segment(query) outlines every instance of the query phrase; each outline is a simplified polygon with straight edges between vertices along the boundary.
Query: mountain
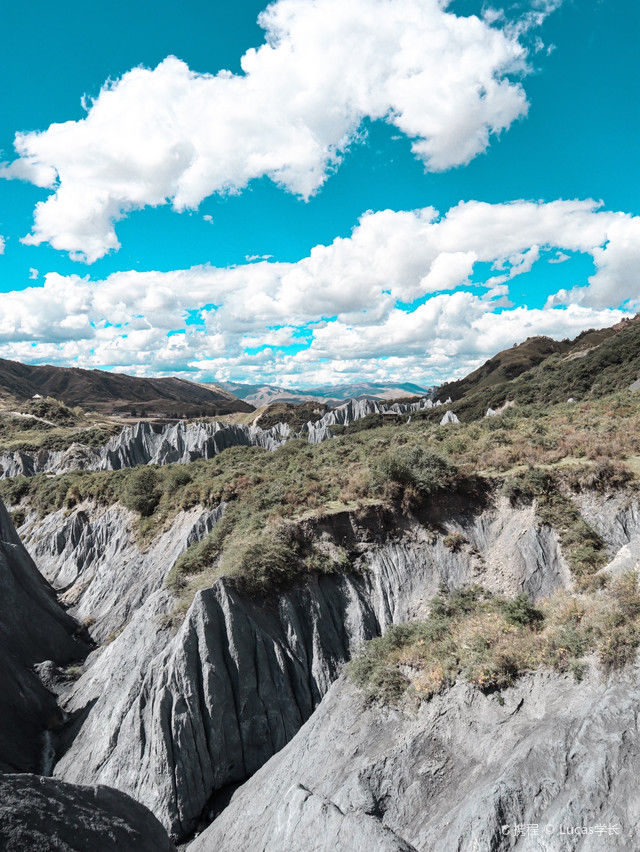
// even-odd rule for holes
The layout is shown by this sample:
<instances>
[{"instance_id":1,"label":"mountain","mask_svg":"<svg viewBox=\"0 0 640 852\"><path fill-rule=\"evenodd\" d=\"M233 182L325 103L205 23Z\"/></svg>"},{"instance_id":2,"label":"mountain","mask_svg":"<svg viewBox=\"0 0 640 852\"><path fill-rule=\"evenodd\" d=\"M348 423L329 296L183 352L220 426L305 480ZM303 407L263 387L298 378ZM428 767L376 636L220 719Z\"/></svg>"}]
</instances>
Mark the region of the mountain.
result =
<instances>
[{"instance_id":1,"label":"mountain","mask_svg":"<svg viewBox=\"0 0 640 852\"><path fill-rule=\"evenodd\" d=\"M436 390L435 399L444 402L450 398L453 402L453 410L469 419L483 416L488 408L497 409L509 401L524 404L546 404L601 397L614 391L628 389L640 376L640 315L605 329L584 331L573 340L556 341L546 337L532 337L518 345L497 354L463 379L446 383Z\"/></svg>"},{"instance_id":2,"label":"mountain","mask_svg":"<svg viewBox=\"0 0 640 852\"><path fill-rule=\"evenodd\" d=\"M388 384L361 382L339 385L329 385L306 389L290 389L272 385L255 385L230 382L222 382L221 387L259 408L272 402L299 403L317 401L332 405L339 404L349 399L364 397L384 400L397 399L402 397L423 396L429 393L430 389L411 383Z\"/></svg>"},{"instance_id":3,"label":"mountain","mask_svg":"<svg viewBox=\"0 0 640 852\"><path fill-rule=\"evenodd\" d=\"M36 366L0 359L0 397L8 401L25 402L36 395L57 398L70 406L76 406L106 414L120 414L136 416L185 417L212 416L235 412L250 412L254 408L223 388L206 386L178 378L144 378L104 371L50 366Z\"/></svg>"},{"instance_id":4,"label":"mountain","mask_svg":"<svg viewBox=\"0 0 640 852\"><path fill-rule=\"evenodd\" d=\"M559 343L538 338L500 354L458 385L455 401L436 410L432 399L389 404L359 398L324 412L322 403L273 404L254 414L257 423L128 424L105 445L33 448L35 425L22 446L17 432L0 489L0 589L0 849L172 849L172 839L191 852L261 849L330 852L426 852L433 849L627 850L640 848L640 820L636 794L640 749L636 720L640 689L640 543L639 392L640 325L635 321ZM483 418L485 404L519 401L503 419ZM295 431L308 415L323 415L305 431ZM297 418L293 426L269 420ZM579 404L567 406L569 388Z\"/></svg>"}]
</instances>

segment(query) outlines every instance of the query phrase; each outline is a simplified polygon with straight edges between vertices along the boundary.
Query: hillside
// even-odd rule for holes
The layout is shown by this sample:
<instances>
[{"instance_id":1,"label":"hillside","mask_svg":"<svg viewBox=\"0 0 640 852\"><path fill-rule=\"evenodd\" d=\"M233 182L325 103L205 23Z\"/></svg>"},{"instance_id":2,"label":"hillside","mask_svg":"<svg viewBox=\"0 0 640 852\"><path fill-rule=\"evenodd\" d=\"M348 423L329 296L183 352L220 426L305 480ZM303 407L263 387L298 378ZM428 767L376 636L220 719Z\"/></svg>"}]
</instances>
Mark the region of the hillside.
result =
<instances>
[{"instance_id":1,"label":"hillside","mask_svg":"<svg viewBox=\"0 0 640 852\"><path fill-rule=\"evenodd\" d=\"M71 659L46 646L24 661L36 663L34 697L0 711L0 721L9 731L18 715L50 708L55 724L37 714L31 736L0 740L0 765L53 767L49 801L101 784L119 791L110 812L136 818L123 794L150 810L181 848L238 852L254 848L405 852L452 848L519 849L518 837L503 834L506 823L588 827L598 820L622 827L607 849L638 848L639 822L631 813L640 755L635 729L640 643L640 394L628 389L638 368L640 326L633 322L560 343L533 340L467 379L467 391L453 403L435 408L426 401L387 406L360 399L324 413L320 432L294 430L325 406L274 404L252 414L256 424L208 422L127 425L104 444L16 450L1 457L0 499L10 512L0 524L9 566L21 538L50 587L51 610L87 630L93 644ZM39 585L29 597L6 594L0 604L0 651L23 639L22 625L41 625ZM496 417L483 417L491 394L520 402ZM62 424L76 414L61 407L46 416ZM518 359L525 369L510 380L505 374ZM16 741L20 749L10 762L4 753ZM460 411L460 423L445 416L453 409Z\"/></svg>"},{"instance_id":2,"label":"hillside","mask_svg":"<svg viewBox=\"0 0 640 852\"><path fill-rule=\"evenodd\" d=\"M131 415L137 417L157 416L164 417L185 417L210 416L236 412L250 412L253 407L222 388L214 388L177 378L144 378L98 370L58 367L48 365L36 366L0 359L0 399L22 403L37 395L59 399L69 406L76 406L106 414Z\"/></svg>"},{"instance_id":3,"label":"hillside","mask_svg":"<svg viewBox=\"0 0 640 852\"><path fill-rule=\"evenodd\" d=\"M570 398L577 400L601 397L613 392L629 388L640 376L640 316L606 329L585 331L573 340L556 341L545 337L535 337L499 353L465 378L444 384L438 390L435 398L444 402L448 398L453 399L453 411L466 419L475 419L484 415L489 407L496 409L510 401L526 404L544 404L565 402Z\"/></svg>"}]
</instances>

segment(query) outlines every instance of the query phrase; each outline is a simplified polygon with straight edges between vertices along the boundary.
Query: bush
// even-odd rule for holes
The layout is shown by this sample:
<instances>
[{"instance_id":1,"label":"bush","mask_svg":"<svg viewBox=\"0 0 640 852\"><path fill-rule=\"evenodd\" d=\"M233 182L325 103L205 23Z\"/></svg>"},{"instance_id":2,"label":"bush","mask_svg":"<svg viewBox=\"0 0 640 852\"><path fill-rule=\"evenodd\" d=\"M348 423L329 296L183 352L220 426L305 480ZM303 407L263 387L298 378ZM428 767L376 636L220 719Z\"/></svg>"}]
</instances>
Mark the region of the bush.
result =
<instances>
[{"instance_id":1,"label":"bush","mask_svg":"<svg viewBox=\"0 0 640 852\"><path fill-rule=\"evenodd\" d=\"M296 539L294 528L288 524L280 524L251 534L234 536L228 543L223 552L220 564L220 572L232 578L242 589L250 593L263 593L278 589L291 580L298 572L298 562L302 554L301 542Z\"/></svg>"},{"instance_id":2,"label":"bush","mask_svg":"<svg viewBox=\"0 0 640 852\"><path fill-rule=\"evenodd\" d=\"M77 411L75 412L60 401L49 397L37 400L31 400L23 405L22 412L29 415L47 420L60 425L67 426L74 425L78 419L78 415Z\"/></svg>"},{"instance_id":3,"label":"bush","mask_svg":"<svg viewBox=\"0 0 640 852\"><path fill-rule=\"evenodd\" d=\"M159 487L159 474L155 467L143 466L136 469L128 478L122 497L124 505L137 512L143 517L150 517L156 509L160 500L161 494Z\"/></svg>"},{"instance_id":4,"label":"bush","mask_svg":"<svg viewBox=\"0 0 640 852\"><path fill-rule=\"evenodd\" d=\"M588 655L595 650L602 665L607 670L621 667L634 660L640 643L640 596L637 585L637 574L633 572L619 578L608 588L576 596L562 590L536 607L522 594L510 599L495 596L476 585L447 594L444 589L433 599L428 620L391 627L385 635L364 644L347 668L348 674L364 691L367 701L396 702L409 688L425 699L460 676L484 691L499 690L509 686L523 673L545 666L561 672L570 672L579 681L586 671Z\"/></svg>"},{"instance_id":5,"label":"bush","mask_svg":"<svg viewBox=\"0 0 640 852\"><path fill-rule=\"evenodd\" d=\"M460 531L453 531L444 537L443 542L445 546L453 553L458 553L467 542L466 538Z\"/></svg>"},{"instance_id":6,"label":"bush","mask_svg":"<svg viewBox=\"0 0 640 852\"><path fill-rule=\"evenodd\" d=\"M522 593L511 600L505 601L502 607L503 614L508 623L518 626L532 626L537 624L542 621L544 617L542 611L532 604L526 594Z\"/></svg>"},{"instance_id":7,"label":"bush","mask_svg":"<svg viewBox=\"0 0 640 852\"><path fill-rule=\"evenodd\" d=\"M623 624L612 628L604 637L599 649L599 657L602 664L606 669L620 668L634 659L640 643L640 630L636 624Z\"/></svg>"},{"instance_id":8,"label":"bush","mask_svg":"<svg viewBox=\"0 0 640 852\"><path fill-rule=\"evenodd\" d=\"M457 468L450 462L438 454L418 446L419 447L403 447L385 452L371 467L371 479L374 490L392 499L397 499L406 495L411 498L425 499L431 495L454 485L458 477Z\"/></svg>"}]
</instances>

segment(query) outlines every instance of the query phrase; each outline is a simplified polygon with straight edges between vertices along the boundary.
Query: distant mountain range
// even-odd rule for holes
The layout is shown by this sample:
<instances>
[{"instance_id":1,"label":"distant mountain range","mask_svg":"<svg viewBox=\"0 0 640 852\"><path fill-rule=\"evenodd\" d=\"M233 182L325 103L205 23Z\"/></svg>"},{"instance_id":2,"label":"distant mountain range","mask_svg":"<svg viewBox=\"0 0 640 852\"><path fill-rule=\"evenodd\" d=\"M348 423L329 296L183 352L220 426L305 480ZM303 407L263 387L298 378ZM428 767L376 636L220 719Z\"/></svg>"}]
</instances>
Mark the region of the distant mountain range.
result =
<instances>
[{"instance_id":1,"label":"distant mountain range","mask_svg":"<svg viewBox=\"0 0 640 852\"><path fill-rule=\"evenodd\" d=\"M395 399L403 397L422 396L429 393L430 389L411 383L388 384L361 382L339 385L330 385L300 390L265 384L261 385L230 382L223 382L218 385L210 386L223 388L237 397L257 407L276 402L298 403L316 401L331 405L338 404L348 399L366 397L378 399Z\"/></svg>"},{"instance_id":2,"label":"distant mountain range","mask_svg":"<svg viewBox=\"0 0 640 852\"><path fill-rule=\"evenodd\" d=\"M27 401L35 396L53 397L70 406L76 406L106 414L130 415L136 417L186 417L214 416L236 412L250 412L254 407L222 387L204 385L177 378L143 378L106 371L48 366L36 366L0 359L0 398L6 403Z\"/></svg>"}]
</instances>

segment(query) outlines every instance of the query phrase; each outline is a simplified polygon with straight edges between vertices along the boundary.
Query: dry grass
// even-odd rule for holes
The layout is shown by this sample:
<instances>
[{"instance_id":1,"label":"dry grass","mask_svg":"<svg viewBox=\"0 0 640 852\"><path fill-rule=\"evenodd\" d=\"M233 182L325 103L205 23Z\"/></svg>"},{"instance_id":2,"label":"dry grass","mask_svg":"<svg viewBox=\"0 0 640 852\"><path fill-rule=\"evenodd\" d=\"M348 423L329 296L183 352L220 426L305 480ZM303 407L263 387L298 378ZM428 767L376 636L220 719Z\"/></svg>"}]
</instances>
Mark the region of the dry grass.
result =
<instances>
[{"instance_id":1,"label":"dry grass","mask_svg":"<svg viewBox=\"0 0 640 852\"><path fill-rule=\"evenodd\" d=\"M475 587L439 596L433 601L429 619L391 627L383 636L366 643L348 666L348 674L363 690L367 701L396 702L409 693L419 699L427 699L460 677L484 691L500 690L512 685L519 676L541 667L572 673L579 679L584 672L588 657L595 654L601 667L606 670L624 666L635 658L640 641L640 598L637 573L631 572L612 580L604 589L575 595L562 590L534 607L522 596L509 600Z\"/></svg>"}]
</instances>

